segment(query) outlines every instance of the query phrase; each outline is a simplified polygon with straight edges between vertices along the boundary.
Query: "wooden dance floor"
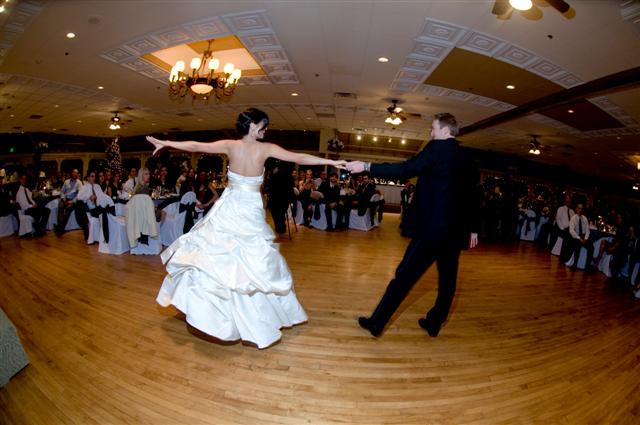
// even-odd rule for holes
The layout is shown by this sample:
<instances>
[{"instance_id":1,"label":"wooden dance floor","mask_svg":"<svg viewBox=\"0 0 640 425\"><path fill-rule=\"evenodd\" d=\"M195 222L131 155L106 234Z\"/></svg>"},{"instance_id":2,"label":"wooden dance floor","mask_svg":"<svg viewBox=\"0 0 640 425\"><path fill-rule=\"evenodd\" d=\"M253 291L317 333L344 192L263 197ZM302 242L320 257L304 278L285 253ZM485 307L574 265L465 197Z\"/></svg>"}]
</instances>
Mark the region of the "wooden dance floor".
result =
<instances>
[{"instance_id":1,"label":"wooden dance floor","mask_svg":"<svg viewBox=\"0 0 640 425\"><path fill-rule=\"evenodd\" d=\"M309 316L309 322L284 331L281 342L263 351L241 343L220 343L187 326L181 313L155 305L155 297L165 273L158 257L99 255L97 247L84 245L81 231L32 239L0 238L0 306L15 324L31 362L0 391L0 424L215 424L233 423L482 424L640 424L640 304L628 290L609 285L601 273L572 272L547 252L525 242L508 245L486 245L462 254L456 299L450 318L437 338L430 338L416 323L434 301L436 269L430 270L412 291L381 338L375 339L356 325L357 316L372 312L408 242L399 236L397 215L387 214L381 228L368 233L355 231L330 233L300 227L291 240L280 238L281 249L292 270L298 295Z\"/></svg>"}]
</instances>

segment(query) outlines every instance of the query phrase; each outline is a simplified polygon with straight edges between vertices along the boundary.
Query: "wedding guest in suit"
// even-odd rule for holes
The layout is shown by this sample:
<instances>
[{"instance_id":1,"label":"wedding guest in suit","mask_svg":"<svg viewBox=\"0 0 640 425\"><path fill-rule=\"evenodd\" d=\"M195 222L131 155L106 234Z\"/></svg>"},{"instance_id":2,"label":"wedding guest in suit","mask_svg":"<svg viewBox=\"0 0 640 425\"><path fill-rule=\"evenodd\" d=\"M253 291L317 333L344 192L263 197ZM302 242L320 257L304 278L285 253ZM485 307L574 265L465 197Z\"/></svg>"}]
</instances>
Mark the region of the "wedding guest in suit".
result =
<instances>
[{"instance_id":1,"label":"wedding guest in suit","mask_svg":"<svg viewBox=\"0 0 640 425\"><path fill-rule=\"evenodd\" d=\"M323 193L325 205L325 213L327 226L326 231L333 231L334 229L333 217L332 213L335 209L337 213L337 217L335 226L338 227L343 221L344 210L343 206L339 204L340 198L340 187L338 179L338 174L334 172L329 174L329 182L324 181L318 190Z\"/></svg>"},{"instance_id":2,"label":"wedding guest in suit","mask_svg":"<svg viewBox=\"0 0 640 425\"><path fill-rule=\"evenodd\" d=\"M83 232L85 240L87 240L89 236L89 224L87 216L87 213L91 214L95 209L98 196L102 194L103 192L100 186L96 181L96 171L90 171L87 177L87 181L78 192L76 206L76 219Z\"/></svg>"},{"instance_id":3,"label":"wedding guest in suit","mask_svg":"<svg viewBox=\"0 0 640 425\"><path fill-rule=\"evenodd\" d=\"M25 214L33 217L34 221L33 225L36 237L45 233L50 211L48 208L42 207L38 207L36 203L33 200L31 190L28 189L27 184L27 176L23 173L20 177L20 185L16 197L16 201L24 213Z\"/></svg>"},{"instance_id":4,"label":"wedding guest in suit","mask_svg":"<svg viewBox=\"0 0 640 425\"><path fill-rule=\"evenodd\" d=\"M453 115L445 113L435 115L431 127L431 140L419 154L401 163L374 164L357 161L347 164L347 169L355 173L367 170L373 175L393 179L419 176L410 217L407 224L411 229L412 238L399 265L382 298L371 316L359 318L359 324L374 336L379 336L393 314L414 285L433 263L437 262L438 274L438 294L434 305L418 323L431 337L436 337L448 315L455 293L459 257L461 249L476 246L479 221L478 171L468 153L463 151L454 137L458 132L458 123Z\"/></svg>"},{"instance_id":5,"label":"wedding guest in suit","mask_svg":"<svg viewBox=\"0 0 640 425\"><path fill-rule=\"evenodd\" d=\"M358 216L364 216L368 208L371 224L373 227L377 204L370 201L376 190L375 182L371 181L369 172L363 172L361 175L362 183L358 185L358 188L356 192L356 197L352 205L358 209Z\"/></svg>"},{"instance_id":6,"label":"wedding guest in suit","mask_svg":"<svg viewBox=\"0 0 640 425\"><path fill-rule=\"evenodd\" d=\"M591 240L589 240L590 233L588 220L583 213L583 204L578 204L575 210L575 214L571 219L569 226L569 233L571 238L568 242L569 250L569 254L566 261L568 261L573 253L574 259L573 264L571 267L572 270L576 270L581 248L585 248L587 251L586 270L591 269L591 262L593 258L593 252L594 248Z\"/></svg>"},{"instance_id":7,"label":"wedding guest in suit","mask_svg":"<svg viewBox=\"0 0 640 425\"><path fill-rule=\"evenodd\" d=\"M136 168L131 168L128 180L124 183L123 188L124 191L128 193L133 194L136 186L137 185L138 171Z\"/></svg>"},{"instance_id":8,"label":"wedding guest in suit","mask_svg":"<svg viewBox=\"0 0 640 425\"><path fill-rule=\"evenodd\" d=\"M75 212L76 204L76 200L78 193L82 186L82 183L79 179L79 173L77 169L73 169L70 174L70 178L65 181L62 188L60 202L58 209L58 217L55 231L57 235L62 235L69 219L71 213L76 214L76 221L82 221L81 214Z\"/></svg>"},{"instance_id":9,"label":"wedding guest in suit","mask_svg":"<svg viewBox=\"0 0 640 425\"><path fill-rule=\"evenodd\" d=\"M570 222L575 213L573 209L571 209L571 197L567 195L565 198L564 205L558 208L556 215L554 231L556 236L552 236L552 242L551 247L553 247L558 237L562 237L563 240L560 257L560 261L564 263L569 260L572 252L571 250L572 246L571 240L572 238L569 232L569 228Z\"/></svg>"}]
</instances>

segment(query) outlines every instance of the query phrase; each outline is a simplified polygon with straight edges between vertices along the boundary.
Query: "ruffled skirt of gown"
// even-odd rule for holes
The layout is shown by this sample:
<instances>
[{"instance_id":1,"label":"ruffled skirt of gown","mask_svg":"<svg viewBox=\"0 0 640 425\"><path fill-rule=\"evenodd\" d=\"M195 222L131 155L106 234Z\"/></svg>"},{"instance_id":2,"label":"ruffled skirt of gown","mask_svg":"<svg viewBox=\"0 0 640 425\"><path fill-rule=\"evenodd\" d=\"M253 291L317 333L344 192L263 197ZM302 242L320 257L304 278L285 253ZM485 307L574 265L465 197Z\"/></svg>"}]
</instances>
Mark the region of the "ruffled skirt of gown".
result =
<instances>
[{"instance_id":1,"label":"ruffled skirt of gown","mask_svg":"<svg viewBox=\"0 0 640 425\"><path fill-rule=\"evenodd\" d=\"M275 236L265 219L265 212L259 190L263 176L253 177L242 176L229 171L229 185L209 213L188 232L179 238L160 255L168 273L157 296L157 302L163 306L173 305L185 314L188 323L198 329L221 340L234 340L241 339L255 343L260 348L268 347L281 338L281 327L289 327L307 320L307 316L297 299L293 287L291 273L285 260L279 252L277 244L273 243Z\"/></svg>"}]
</instances>

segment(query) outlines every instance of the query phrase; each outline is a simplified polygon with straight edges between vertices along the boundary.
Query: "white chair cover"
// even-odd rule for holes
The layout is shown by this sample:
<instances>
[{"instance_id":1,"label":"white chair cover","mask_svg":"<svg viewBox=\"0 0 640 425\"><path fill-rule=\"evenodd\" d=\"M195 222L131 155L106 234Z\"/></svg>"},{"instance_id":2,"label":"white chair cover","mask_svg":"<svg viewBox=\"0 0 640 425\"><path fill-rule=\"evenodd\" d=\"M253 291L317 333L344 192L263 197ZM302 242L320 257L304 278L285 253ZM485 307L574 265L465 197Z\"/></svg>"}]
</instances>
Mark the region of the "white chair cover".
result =
<instances>
[{"instance_id":1,"label":"white chair cover","mask_svg":"<svg viewBox=\"0 0 640 425\"><path fill-rule=\"evenodd\" d=\"M538 224L536 228L535 235L535 240L539 240L538 239L540 236L541 227L549 222L549 217L547 216L541 216L539 220ZM545 242L548 243L548 242L549 241Z\"/></svg>"},{"instance_id":2,"label":"white chair cover","mask_svg":"<svg viewBox=\"0 0 640 425\"><path fill-rule=\"evenodd\" d=\"M535 219L537 215L532 209L528 209L525 213L525 219L520 232L520 239L527 241L534 241L536 234L536 227L535 222L530 221Z\"/></svg>"},{"instance_id":3,"label":"white chair cover","mask_svg":"<svg viewBox=\"0 0 640 425\"><path fill-rule=\"evenodd\" d=\"M9 236L14 234L16 230L15 217L11 214L0 217L0 237L4 237Z\"/></svg>"},{"instance_id":4,"label":"white chair cover","mask_svg":"<svg viewBox=\"0 0 640 425\"><path fill-rule=\"evenodd\" d=\"M561 254L561 250L563 242L563 238L560 236L558 236L558 237L551 252L552 255L558 256Z\"/></svg>"},{"instance_id":5,"label":"white chair cover","mask_svg":"<svg viewBox=\"0 0 640 425\"><path fill-rule=\"evenodd\" d=\"M197 199L194 192L187 192L182 197L179 203L173 203L164 208L165 214L166 214L164 220L160 225L160 238L163 245L168 246L184 233L184 227L186 215L186 211L180 212L180 204L185 205L196 203Z\"/></svg>"},{"instance_id":6,"label":"white chair cover","mask_svg":"<svg viewBox=\"0 0 640 425\"><path fill-rule=\"evenodd\" d=\"M579 260L578 258L577 268L584 270L586 266L587 258L587 251L584 247L580 249ZM569 260L565 263L565 265L571 267L574 263L574 259L575 255L572 254L572 255Z\"/></svg>"},{"instance_id":7,"label":"white chair cover","mask_svg":"<svg viewBox=\"0 0 640 425\"><path fill-rule=\"evenodd\" d=\"M117 216L107 213L109 242L106 242L102 228L99 234L99 246L98 251L101 253L119 255L129 251L129 245L127 237L125 218ZM97 203L99 207L113 207L114 203L112 199L105 194L98 195Z\"/></svg>"},{"instance_id":8,"label":"white chair cover","mask_svg":"<svg viewBox=\"0 0 640 425\"><path fill-rule=\"evenodd\" d=\"M377 215L374 218L374 226L371 225L369 208L368 208L363 216L359 216L357 209L352 209L350 213L349 222L349 229L352 229L364 231L368 231L375 227L379 226Z\"/></svg>"},{"instance_id":9,"label":"white chair cover","mask_svg":"<svg viewBox=\"0 0 640 425\"><path fill-rule=\"evenodd\" d=\"M300 201L296 201L296 215L294 218L296 225L300 225L304 223L304 213L302 207L302 205Z\"/></svg>"},{"instance_id":10,"label":"white chair cover","mask_svg":"<svg viewBox=\"0 0 640 425\"><path fill-rule=\"evenodd\" d=\"M94 217L87 211L88 227L89 231L88 233L87 244L99 243L99 236L101 232L101 222L98 217Z\"/></svg>"},{"instance_id":11,"label":"white chair cover","mask_svg":"<svg viewBox=\"0 0 640 425\"><path fill-rule=\"evenodd\" d=\"M27 234L33 234L34 230L33 225L34 220L32 216L26 215L22 209L18 210L19 220L19 236L23 236Z\"/></svg>"},{"instance_id":12,"label":"white chair cover","mask_svg":"<svg viewBox=\"0 0 640 425\"><path fill-rule=\"evenodd\" d=\"M326 204L319 204L320 215L320 219L316 220L313 216L310 225L317 229L322 230L326 230L327 226L325 210L326 210ZM334 208L332 212L333 224L335 228L337 217L337 213Z\"/></svg>"},{"instance_id":13,"label":"white chair cover","mask_svg":"<svg viewBox=\"0 0 640 425\"><path fill-rule=\"evenodd\" d=\"M50 210L50 212L46 228L48 230L53 230L55 225L57 224L58 209L60 200L59 198L50 201L44 206Z\"/></svg>"}]
</instances>

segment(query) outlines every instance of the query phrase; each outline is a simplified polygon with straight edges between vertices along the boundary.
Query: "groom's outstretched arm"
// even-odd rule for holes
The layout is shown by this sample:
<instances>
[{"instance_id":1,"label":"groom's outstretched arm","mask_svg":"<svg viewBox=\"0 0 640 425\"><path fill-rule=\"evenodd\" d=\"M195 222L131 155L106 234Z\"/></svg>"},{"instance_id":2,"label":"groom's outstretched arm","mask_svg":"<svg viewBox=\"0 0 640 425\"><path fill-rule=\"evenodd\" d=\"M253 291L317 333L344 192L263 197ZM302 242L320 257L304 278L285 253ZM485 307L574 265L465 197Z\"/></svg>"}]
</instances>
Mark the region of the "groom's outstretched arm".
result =
<instances>
[{"instance_id":1,"label":"groom's outstretched arm","mask_svg":"<svg viewBox=\"0 0 640 425\"><path fill-rule=\"evenodd\" d=\"M352 173L356 174L364 171L368 171L373 175L378 177L393 178L407 178L415 176L422 173L432 165L432 159L433 155L430 153L429 144L420 153L400 163L382 163L378 164L359 161L354 161L347 163L346 168Z\"/></svg>"}]
</instances>

